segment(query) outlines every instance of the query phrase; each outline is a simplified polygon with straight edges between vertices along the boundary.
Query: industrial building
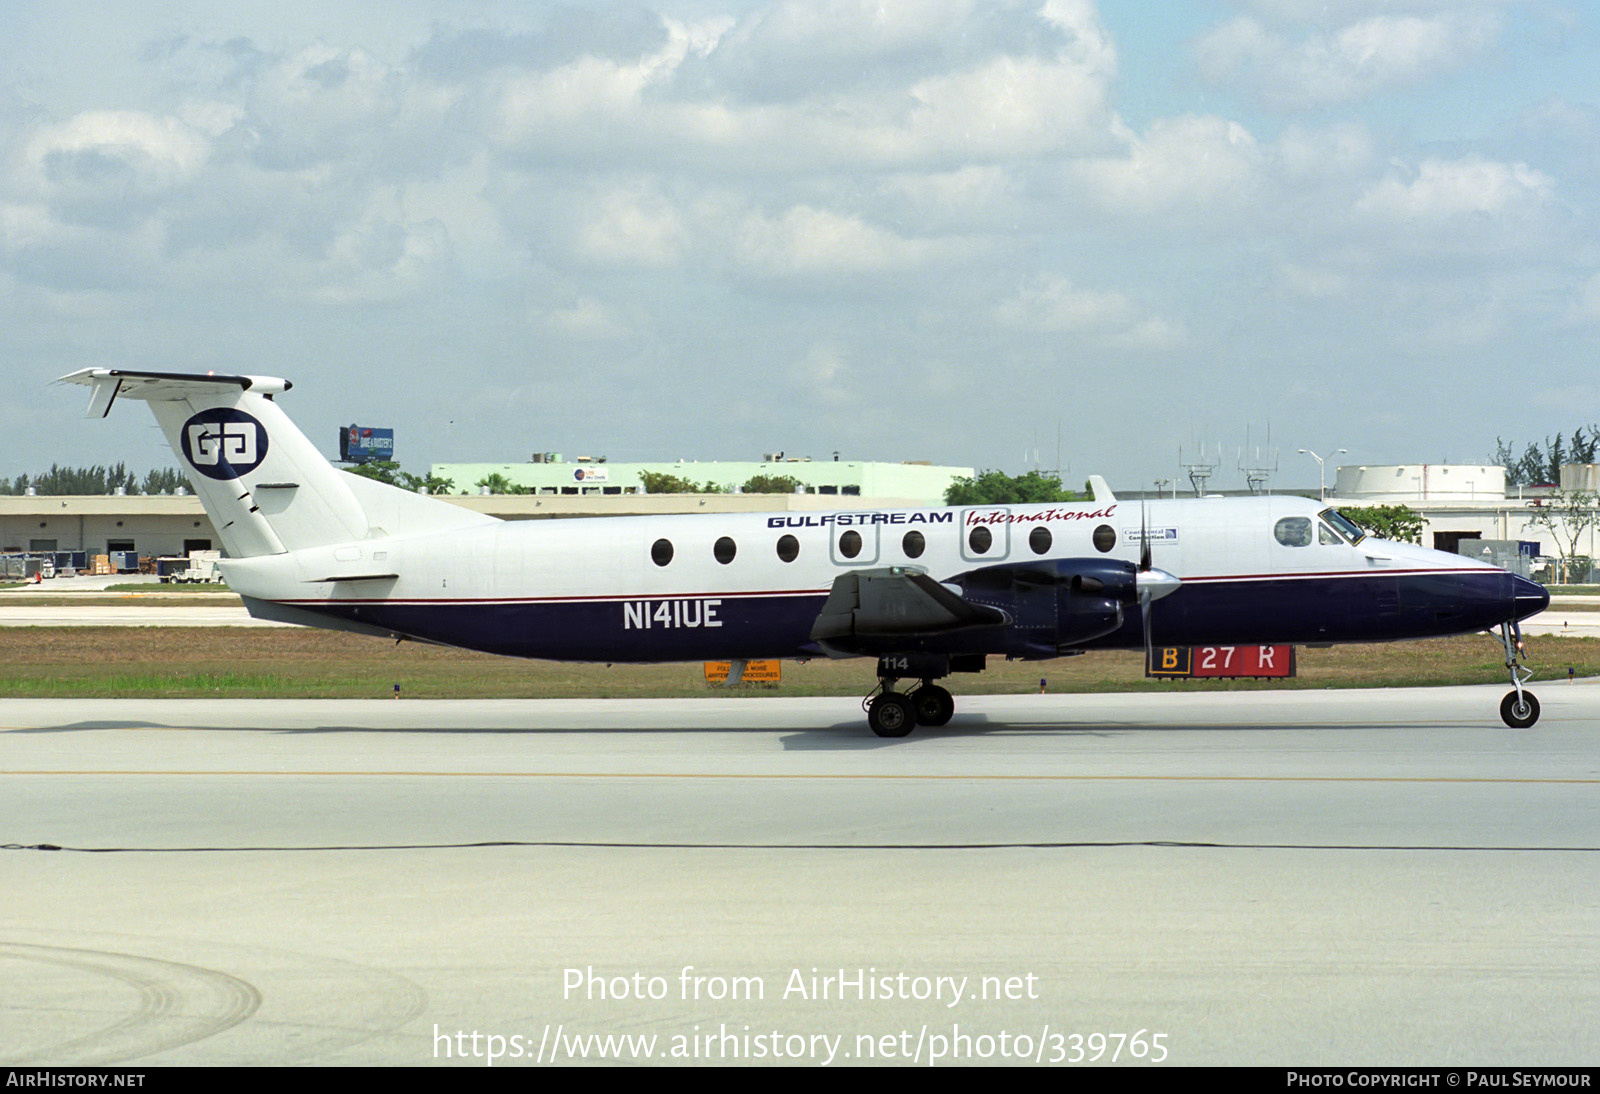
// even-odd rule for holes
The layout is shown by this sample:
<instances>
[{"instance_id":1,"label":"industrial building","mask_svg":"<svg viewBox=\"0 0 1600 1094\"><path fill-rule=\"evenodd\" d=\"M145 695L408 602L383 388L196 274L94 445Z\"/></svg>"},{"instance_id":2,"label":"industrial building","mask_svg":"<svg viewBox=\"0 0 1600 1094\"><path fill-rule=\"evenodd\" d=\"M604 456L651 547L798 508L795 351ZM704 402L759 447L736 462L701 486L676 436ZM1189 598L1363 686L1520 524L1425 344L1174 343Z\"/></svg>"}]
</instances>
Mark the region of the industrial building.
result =
<instances>
[{"instance_id":1,"label":"industrial building","mask_svg":"<svg viewBox=\"0 0 1600 1094\"><path fill-rule=\"evenodd\" d=\"M543 496L594 496L619 495L644 490L646 474L667 475L699 484L711 483L724 492L737 491L744 483L759 476L795 479L807 493L838 497L890 497L907 499L915 505L941 504L953 479L974 477L973 468L934 465L924 461L887 462L797 458L771 453L759 461L728 461L612 462L601 458L579 457L571 461L556 453L542 453L525 463L452 463L432 465L433 476L453 481L453 494L478 494L478 483L497 474L515 486Z\"/></svg>"},{"instance_id":2,"label":"industrial building","mask_svg":"<svg viewBox=\"0 0 1600 1094\"><path fill-rule=\"evenodd\" d=\"M1549 576L1547 566L1541 575L1538 559L1554 558L1572 546L1566 542L1559 548L1550 531L1533 520L1530 513L1554 492L1551 487L1517 487L1507 491L1505 467L1494 465L1405 465L1356 465L1339 467L1329 503L1341 507L1404 505L1419 513L1424 519L1422 545L1457 553L1470 553L1492 563L1535 576ZM1596 465L1568 465L1563 468L1560 489L1566 493L1584 492L1592 494L1597 470ZM1593 558L1596 553L1595 530L1591 527L1579 537L1575 554Z\"/></svg>"}]
</instances>

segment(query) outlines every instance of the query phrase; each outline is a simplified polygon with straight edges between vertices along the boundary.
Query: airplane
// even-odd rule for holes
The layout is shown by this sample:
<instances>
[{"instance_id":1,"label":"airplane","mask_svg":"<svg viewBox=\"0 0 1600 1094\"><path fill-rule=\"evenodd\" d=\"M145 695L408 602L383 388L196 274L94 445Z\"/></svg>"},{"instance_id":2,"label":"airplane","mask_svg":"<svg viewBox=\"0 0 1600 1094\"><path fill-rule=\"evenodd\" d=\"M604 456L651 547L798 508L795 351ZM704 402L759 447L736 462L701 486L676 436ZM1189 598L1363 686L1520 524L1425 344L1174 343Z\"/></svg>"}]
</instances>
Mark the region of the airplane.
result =
<instances>
[{"instance_id":1,"label":"airplane","mask_svg":"<svg viewBox=\"0 0 1600 1094\"><path fill-rule=\"evenodd\" d=\"M1518 622L1548 607L1549 593L1533 582L1468 557L1373 538L1330 506L1294 495L1119 502L1097 477L1092 502L507 521L341 471L324 458L274 401L292 385L282 378L89 368L60 379L92 387L88 417L105 417L117 399L145 400L181 461L224 546L223 576L257 618L531 658L612 663L729 660L837 658L876 658L878 686L862 701L869 726L880 737L898 737L951 720L955 699L938 681L955 673L983 671L987 658L1045 659L1095 650L1165 646L1365 643L1499 630L1512 687L1500 706L1507 726L1526 728L1539 718Z\"/></svg>"}]
</instances>

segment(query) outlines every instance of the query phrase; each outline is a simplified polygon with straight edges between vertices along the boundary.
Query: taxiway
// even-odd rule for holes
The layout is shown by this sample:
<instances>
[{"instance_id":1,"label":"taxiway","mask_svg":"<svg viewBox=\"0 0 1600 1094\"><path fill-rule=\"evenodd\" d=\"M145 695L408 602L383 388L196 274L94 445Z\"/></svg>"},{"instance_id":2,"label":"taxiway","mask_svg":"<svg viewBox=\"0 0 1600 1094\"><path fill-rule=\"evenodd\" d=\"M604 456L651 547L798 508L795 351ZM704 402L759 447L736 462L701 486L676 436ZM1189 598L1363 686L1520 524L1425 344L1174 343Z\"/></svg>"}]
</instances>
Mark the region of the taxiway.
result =
<instances>
[{"instance_id":1,"label":"taxiway","mask_svg":"<svg viewBox=\"0 0 1600 1094\"><path fill-rule=\"evenodd\" d=\"M927 1062L942 1045L948 1062L1069 1062L1120 1043L1121 1063L1158 1033L1169 1064L1594 1064L1600 1032L1600 687L1546 683L1540 724L1518 733L1498 722L1499 688L1267 693L1027 696L964 699L952 724L896 742L870 737L852 700L723 698L687 701L8 701L0 709L0 892L0 1062L14 1064L479 1063L498 1044L503 1065L574 1056L701 1062ZM964 984L959 998L926 996L944 977Z\"/></svg>"}]
</instances>

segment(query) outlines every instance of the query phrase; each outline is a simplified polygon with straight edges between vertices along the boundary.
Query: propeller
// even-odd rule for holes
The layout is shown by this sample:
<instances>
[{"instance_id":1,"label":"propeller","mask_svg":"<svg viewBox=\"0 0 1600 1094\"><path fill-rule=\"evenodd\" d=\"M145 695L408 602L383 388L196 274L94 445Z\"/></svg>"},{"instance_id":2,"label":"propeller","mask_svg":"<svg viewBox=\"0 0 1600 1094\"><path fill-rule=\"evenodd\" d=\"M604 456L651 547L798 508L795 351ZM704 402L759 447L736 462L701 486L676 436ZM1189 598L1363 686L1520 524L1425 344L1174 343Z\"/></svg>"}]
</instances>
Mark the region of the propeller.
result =
<instances>
[{"instance_id":1,"label":"propeller","mask_svg":"<svg viewBox=\"0 0 1600 1094\"><path fill-rule=\"evenodd\" d=\"M1136 589L1140 608L1147 669L1152 665L1153 652L1151 617L1151 606L1153 601L1173 593L1181 584L1181 579L1168 572L1154 567L1151 541L1148 526L1147 504L1141 499L1140 559L1136 577Z\"/></svg>"}]
</instances>

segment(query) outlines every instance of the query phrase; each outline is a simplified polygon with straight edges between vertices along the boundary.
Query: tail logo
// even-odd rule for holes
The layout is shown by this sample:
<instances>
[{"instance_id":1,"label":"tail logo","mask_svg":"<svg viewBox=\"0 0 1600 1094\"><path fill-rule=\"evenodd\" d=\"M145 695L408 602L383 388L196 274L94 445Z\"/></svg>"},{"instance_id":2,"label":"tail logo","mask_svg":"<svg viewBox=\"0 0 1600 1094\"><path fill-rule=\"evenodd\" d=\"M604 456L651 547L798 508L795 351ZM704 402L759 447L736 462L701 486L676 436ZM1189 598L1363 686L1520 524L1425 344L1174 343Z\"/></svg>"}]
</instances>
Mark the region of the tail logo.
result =
<instances>
[{"instance_id":1,"label":"tail logo","mask_svg":"<svg viewBox=\"0 0 1600 1094\"><path fill-rule=\"evenodd\" d=\"M230 408L212 408L196 414L185 422L181 431L182 455L200 474L219 480L235 479L257 468L266 457L268 446L267 431L256 418L243 411Z\"/></svg>"}]
</instances>

